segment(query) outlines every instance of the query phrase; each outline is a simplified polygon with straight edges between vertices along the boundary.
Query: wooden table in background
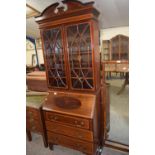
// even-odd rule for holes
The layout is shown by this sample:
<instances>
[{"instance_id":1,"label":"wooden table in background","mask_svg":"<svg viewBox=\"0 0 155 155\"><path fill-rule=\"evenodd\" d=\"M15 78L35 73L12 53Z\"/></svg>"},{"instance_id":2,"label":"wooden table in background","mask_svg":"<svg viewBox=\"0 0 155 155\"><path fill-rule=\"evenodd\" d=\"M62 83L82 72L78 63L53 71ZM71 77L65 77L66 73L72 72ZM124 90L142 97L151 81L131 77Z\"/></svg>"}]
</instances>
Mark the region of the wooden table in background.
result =
<instances>
[{"instance_id":1,"label":"wooden table in background","mask_svg":"<svg viewBox=\"0 0 155 155\"><path fill-rule=\"evenodd\" d=\"M105 72L106 73L108 74L109 72L111 76L111 72L120 73L125 73L125 79L123 84L121 88L117 94L119 95L120 94L124 91L125 87L125 86L129 84L129 62L126 60L121 61L123 60L119 60L115 61L104 61L103 64L104 62Z\"/></svg>"}]
</instances>

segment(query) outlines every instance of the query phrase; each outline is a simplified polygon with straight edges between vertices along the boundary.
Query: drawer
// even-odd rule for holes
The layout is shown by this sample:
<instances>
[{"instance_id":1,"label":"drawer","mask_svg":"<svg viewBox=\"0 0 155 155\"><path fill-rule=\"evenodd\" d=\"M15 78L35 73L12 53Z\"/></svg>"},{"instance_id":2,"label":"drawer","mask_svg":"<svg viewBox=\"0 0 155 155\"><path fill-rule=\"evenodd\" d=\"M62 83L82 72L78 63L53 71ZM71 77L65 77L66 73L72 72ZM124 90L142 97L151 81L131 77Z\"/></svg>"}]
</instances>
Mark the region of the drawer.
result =
<instances>
[{"instance_id":1,"label":"drawer","mask_svg":"<svg viewBox=\"0 0 155 155\"><path fill-rule=\"evenodd\" d=\"M45 112L45 119L49 121L59 122L64 124L80 128L88 129L90 128L89 121L89 120L77 117L75 117L64 115L53 113L49 112Z\"/></svg>"},{"instance_id":2,"label":"drawer","mask_svg":"<svg viewBox=\"0 0 155 155\"><path fill-rule=\"evenodd\" d=\"M26 127L28 130L40 132L42 131L41 124L38 120L31 119L27 119L26 122Z\"/></svg>"},{"instance_id":3,"label":"drawer","mask_svg":"<svg viewBox=\"0 0 155 155\"><path fill-rule=\"evenodd\" d=\"M91 131L83 129L73 127L64 125L54 122L47 121L45 122L46 124L46 128L48 131L52 131L52 132L68 136L69 135L71 137L79 139L88 141L93 142L93 133Z\"/></svg>"},{"instance_id":4,"label":"drawer","mask_svg":"<svg viewBox=\"0 0 155 155\"><path fill-rule=\"evenodd\" d=\"M26 117L29 118L39 119L40 117L40 111L36 109L31 108L27 108L26 111Z\"/></svg>"},{"instance_id":5,"label":"drawer","mask_svg":"<svg viewBox=\"0 0 155 155\"><path fill-rule=\"evenodd\" d=\"M80 140L72 139L74 138L69 138L69 137L58 134L53 133L51 132L47 132L48 138L48 142L53 144L57 144L67 147L77 150L81 151L82 152L91 154L95 151L93 151L94 149L94 145L93 143L85 142Z\"/></svg>"}]
</instances>

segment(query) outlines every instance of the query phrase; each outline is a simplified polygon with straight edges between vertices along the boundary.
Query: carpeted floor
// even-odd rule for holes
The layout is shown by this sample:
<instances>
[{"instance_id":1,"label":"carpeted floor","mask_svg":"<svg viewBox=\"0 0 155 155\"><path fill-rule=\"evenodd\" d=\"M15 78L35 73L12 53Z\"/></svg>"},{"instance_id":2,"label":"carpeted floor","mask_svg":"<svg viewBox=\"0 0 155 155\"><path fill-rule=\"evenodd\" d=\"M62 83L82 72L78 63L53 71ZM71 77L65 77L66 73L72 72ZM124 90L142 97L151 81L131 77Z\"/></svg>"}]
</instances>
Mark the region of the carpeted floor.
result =
<instances>
[{"instance_id":1,"label":"carpeted floor","mask_svg":"<svg viewBox=\"0 0 155 155\"><path fill-rule=\"evenodd\" d=\"M109 139L120 142L125 144L129 144L129 88L127 85L124 91L119 95L117 95L117 93L120 89L124 81L125 80L116 79L112 79L114 80L107 80L108 83L110 83L110 126Z\"/></svg>"}]
</instances>

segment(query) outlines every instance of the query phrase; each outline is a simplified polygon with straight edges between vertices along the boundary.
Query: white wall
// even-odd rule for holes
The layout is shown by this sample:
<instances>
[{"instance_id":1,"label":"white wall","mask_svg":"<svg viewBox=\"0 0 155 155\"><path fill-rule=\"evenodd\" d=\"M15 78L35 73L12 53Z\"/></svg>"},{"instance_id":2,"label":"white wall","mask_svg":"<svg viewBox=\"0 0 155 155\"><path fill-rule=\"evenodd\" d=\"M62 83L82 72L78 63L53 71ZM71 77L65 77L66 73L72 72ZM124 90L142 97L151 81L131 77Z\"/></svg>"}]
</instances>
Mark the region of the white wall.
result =
<instances>
[{"instance_id":1,"label":"white wall","mask_svg":"<svg viewBox=\"0 0 155 155\"><path fill-rule=\"evenodd\" d=\"M32 64L32 55L35 54L34 44L32 43L28 40L26 40L26 65L31 66Z\"/></svg>"},{"instance_id":2,"label":"white wall","mask_svg":"<svg viewBox=\"0 0 155 155\"><path fill-rule=\"evenodd\" d=\"M26 48L26 65L31 66L32 64L32 55L35 54L36 55L34 44L27 40L26 43L27 41ZM43 56L42 49L41 47L43 46L39 45L38 46L38 42L36 42L37 51L39 62L39 64L44 64ZM34 65L38 64L37 63L37 61L35 58L35 64ZM40 39L39 42L40 44Z\"/></svg>"},{"instance_id":3,"label":"white wall","mask_svg":"<svg viewBox=\"0 0 155 155\"><path fill-rule=\"evenodd\" d=\"M39 62L39 64L44 64L43 53L42 49L37 49L38 56Z\"/></svg>"},{"instance_id":4,"label":"white wall","mask_svg":"<svg viewBox=\"0 0 155 155\"><path fill-rule=\"evenodd\" d=\"M120 34L124 35L129 36L129 27L127 26L125 27L118 27L105 29L101 29L100 32L100 39L102 43L102 40L109 40L113 37L119 34Z\"/></svg>"},{"instance_id":5,"label":"white wall","mask_svg":"<svg viewBox=\"0 0 155 155\"><path fill-rule=\"evenodd\" d=\"M27 50L26 53L26 65L31 66L32 64L32 55L35 54L35 50Z\"/></svg>"}]
</instances>

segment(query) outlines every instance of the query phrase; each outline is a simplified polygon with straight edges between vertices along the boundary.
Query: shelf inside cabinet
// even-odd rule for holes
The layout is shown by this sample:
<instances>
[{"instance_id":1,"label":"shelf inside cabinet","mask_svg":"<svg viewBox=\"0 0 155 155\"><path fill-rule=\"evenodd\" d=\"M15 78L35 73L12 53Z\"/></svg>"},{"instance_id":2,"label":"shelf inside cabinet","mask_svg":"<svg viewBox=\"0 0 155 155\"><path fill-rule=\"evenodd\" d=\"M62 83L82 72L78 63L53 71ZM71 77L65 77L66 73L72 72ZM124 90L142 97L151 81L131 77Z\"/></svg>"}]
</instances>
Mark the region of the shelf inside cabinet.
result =
<instances>
[{"instance_id":1,"label":"shelf inside cabinet","mask_svg":"<svg viewBox=\"0 0 155 155\"><path fill-rule=\"evenodd\" d=\"M94 79L91 77L70 77L73 79Z\"/></svg>"},{"instance_id":2,"label":"shelf inside cabinet","mask_svg":"<svg viewBox=\"0 0 155 155\"><path fill-rule=\"evenodd\" d=\"M93 68L91 67L74 67L70 69L88 69L89 70Z\"/></svg>"},{"instance_id":3,"label":"shelf inside cabinet","mask_svg":"<svg viewBox=\"0 0 155 155\"><path fill-rule=\"evenodd\" d=\"M88 54L92 54L92 52L81 52L79 53L78 52L69 54L70 56L73 55L83 55Z\"/></svg>"}]
</instances>

